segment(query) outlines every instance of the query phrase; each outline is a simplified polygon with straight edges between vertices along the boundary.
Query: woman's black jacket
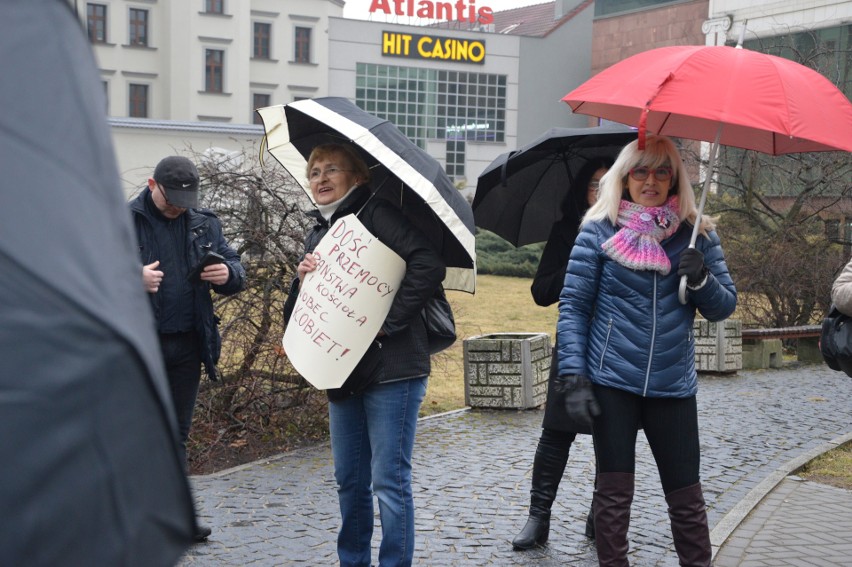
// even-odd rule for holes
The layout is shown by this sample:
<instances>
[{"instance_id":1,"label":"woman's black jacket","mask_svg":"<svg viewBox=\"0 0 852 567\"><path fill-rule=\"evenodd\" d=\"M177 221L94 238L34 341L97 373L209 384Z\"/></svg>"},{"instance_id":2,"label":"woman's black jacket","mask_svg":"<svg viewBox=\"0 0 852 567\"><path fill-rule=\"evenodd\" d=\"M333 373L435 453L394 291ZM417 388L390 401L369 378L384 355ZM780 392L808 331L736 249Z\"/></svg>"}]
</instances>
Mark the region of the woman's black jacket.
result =
<instances>
[{"instance_id":1,"label":"woman's black jacket","mask_svg":"<svg viewBox=\"0 0 852 567\"><path fill-rule=\"evenodd\" d=\"M430 373L430 359L425 328L420 313L426 302L435 293L445 276L446 266L427 237L410 222L394 205L383 199L371 196L370 188L365 185L354 190L340 206L328 222L315 210L308 213L317 223L308 231L305 241L305 253L312 252L322 238L337 219L355 213L367 229L406 262L405 274L392 303L390 310L381 328L385 335L376 339L340 391L330 390L329 395L333 398L348 395L362 390L371 384L401 380L425 376ZM297 299L299 282L297 278L292 281L290 292L284 306L285 322L290 320Z\"/></svg>"}]
</instances>

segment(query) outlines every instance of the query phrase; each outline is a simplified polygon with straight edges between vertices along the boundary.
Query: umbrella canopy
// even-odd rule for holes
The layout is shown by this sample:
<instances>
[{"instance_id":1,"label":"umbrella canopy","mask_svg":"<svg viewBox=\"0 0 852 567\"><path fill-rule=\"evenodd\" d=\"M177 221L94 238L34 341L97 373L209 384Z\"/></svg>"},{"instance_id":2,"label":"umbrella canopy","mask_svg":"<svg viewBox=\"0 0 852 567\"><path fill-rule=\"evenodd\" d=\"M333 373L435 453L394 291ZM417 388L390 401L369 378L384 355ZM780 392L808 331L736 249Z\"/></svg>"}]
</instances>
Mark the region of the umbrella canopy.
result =
<instances>
[{"instance_id":1,"label":"umbrella canopy","mask_svg":"<svg viewBox=\"0 0 852 567\"><path fill-rule=\"evenodd\" d=\"M3 526L0 530L0 564L13 565L172 565L190 544L194 526L193 503L178 450L175 419L150 307L143 289L137 248L105 118L101 82L89 44L67 2L59 0L8 0L0 3L0 18L7 27L0 37L3 78L0 88L0 169L3 173L0 212L0 342L0 502Z\"/></svg>"},{"instance_id":2,"label":"umbrella canopy","mask_svg":"<svg viewBox=\"0 0 852 567\"><path fill-rule=\"evenodd\" d=\"M815 71L790 60L738 47L723 46L675 46L653 49L630 57L602 71L563 97L574 111L637 127L641 149L646 132L711 142L709 170L698 205L698 213L691 240L692 247L697 239L700 220L720 144L758 151L772 155L822 151L852 151L852 102L826 78ZM680 281L680 301L686 303L686 277Z\"/></svg>"},{"instance_id":3,"label":"umbrella canopy","mask_svg":"<svg viewBox=\"0 0 852 567\"><path fill-rule=\"evenodd\" d=\"M598 156L609 156L614 158L624 145L636 138L636 130L619 124L590 128L552 128L532 142L513 152L501 154L479 176L472 208L476 226L489 230L516 246L545 241L548 237L552 224L561 218L563 201L572 187L575 176L587 159Z\"/></svg>"},{"instance_id":4,"label":"umbrella canopy","mask_svg":"<svg viewBox=\"0 0 852 567\"><path fill-rule=\"evenodd\" d=\"M673 46L649 50L623 60L602 71L563 97L575 113L586 114L637 127L658 134L712 142L721 131L718 143L775 155L804 152L841 150L852 151L852 106L846 96L825 77L813 70L790 60L750 50L725 46Z\"/></svg>"},{"instance_id":5,"label":"umbrella canopy","mask_svg":"<svg viewBox=\"0 0 852 567\"><path fill-rule=\"evenodd\" d=\"M336 97L323 97L258 109L266 132L268 150L302 186L306 193L311 196L305 173L308 157L315 146L324 143L352 143L371 169L371 184L377 195L390 201L400 208L409 220L439 244L439 250L447 265L447 276L444 282L444 288L473 292L475 288L475 258L474 219L470 205L452 183L438 162L410 140L394 124L366 112L347 99Z\"/></svg>"}]
</instances>

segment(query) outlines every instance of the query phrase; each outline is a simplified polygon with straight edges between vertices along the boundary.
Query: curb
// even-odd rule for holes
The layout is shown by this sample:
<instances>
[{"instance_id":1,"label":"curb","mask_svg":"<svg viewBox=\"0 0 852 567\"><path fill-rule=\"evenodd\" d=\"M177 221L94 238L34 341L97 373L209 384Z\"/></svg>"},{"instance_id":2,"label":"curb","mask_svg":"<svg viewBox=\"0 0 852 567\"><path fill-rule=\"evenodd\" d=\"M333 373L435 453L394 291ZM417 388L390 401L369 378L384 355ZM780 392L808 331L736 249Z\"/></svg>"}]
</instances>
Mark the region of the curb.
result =
<instances>
[{"instance_id":1,"label":"curb","mask_svg":"<svg viewBox=\"0 0 852 567\"><path fill-rule=\"evenodd\" d=\"M712 556L714 560L718 552L734 531L760 502L787 476L799 470L807 463L820 455L848 442L852 441L852 431L825 443L824 443L784 464L757 485L718 522L710 533Z\"/></svg>"}]
</instances>

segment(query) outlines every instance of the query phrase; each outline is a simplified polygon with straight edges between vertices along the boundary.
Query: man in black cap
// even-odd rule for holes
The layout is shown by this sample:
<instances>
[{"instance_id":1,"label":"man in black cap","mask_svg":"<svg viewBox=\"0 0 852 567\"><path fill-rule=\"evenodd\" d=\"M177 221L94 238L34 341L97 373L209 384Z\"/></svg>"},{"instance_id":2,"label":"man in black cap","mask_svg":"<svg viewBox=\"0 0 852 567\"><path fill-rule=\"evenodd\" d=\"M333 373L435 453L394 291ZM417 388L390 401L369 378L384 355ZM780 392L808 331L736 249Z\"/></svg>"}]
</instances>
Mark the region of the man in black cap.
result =
<instances>
[{"instance_id":1,"label":"man in black cap","mask_svg":"<svg viewBox=\"0 0 852 567\"><path fill-rule=\"evenodd\" d=\"M148 191L143 190L130 204L142 263L142 278L152 306L177 418L183 462L186 463L186 446L199 385L202 362L210 379L217 380L216 364L221 350L221 341L214 312L210 289L222 295L235 294L244 288L246 275L238 253L224 240L220 221L210 210L198 209L199 175L195 166L187 157L169 156L159 162L148 182ZM208 527L199 525L196 541L204 541L212 530Z\"/></svg>"}]
</instances>

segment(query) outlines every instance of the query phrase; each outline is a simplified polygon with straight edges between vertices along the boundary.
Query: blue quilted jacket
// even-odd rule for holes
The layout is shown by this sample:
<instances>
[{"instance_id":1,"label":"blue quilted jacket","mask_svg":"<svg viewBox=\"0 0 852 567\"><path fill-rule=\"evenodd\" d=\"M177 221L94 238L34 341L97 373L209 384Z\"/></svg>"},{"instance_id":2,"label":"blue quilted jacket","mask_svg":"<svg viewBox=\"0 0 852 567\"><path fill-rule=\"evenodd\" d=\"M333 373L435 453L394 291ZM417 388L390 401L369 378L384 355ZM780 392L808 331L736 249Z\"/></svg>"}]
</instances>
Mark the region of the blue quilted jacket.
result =
<instances>
[{"instance_id":1,"label":"blue quilted jacket","mask_svg":"<svg viewBox=\"0 0 852 567\"><path fill-rule=\"evenodd\" d=\"M661 243L672 264L671 272L666 276L654 271L634 270L618 264L603 252L601 245L619 229L608 221L597 221L584 225L572 251L559 304L558 335L558 367L560 375L586 375L596 384L616 388L647 397L690 397L697 393L693 323L696 310L709 321L719 321L731 316L736 306L736 290L728 271L718 236L713 231L706 237L699 235L696 246L704 255L704 261L710 272L706 284L698 290L687 290L687 305L681 305L678 298L679 279L677 272L681 253L688 247L692 226L684 222L675 234Z\"/></svg>"}]
</instances>

